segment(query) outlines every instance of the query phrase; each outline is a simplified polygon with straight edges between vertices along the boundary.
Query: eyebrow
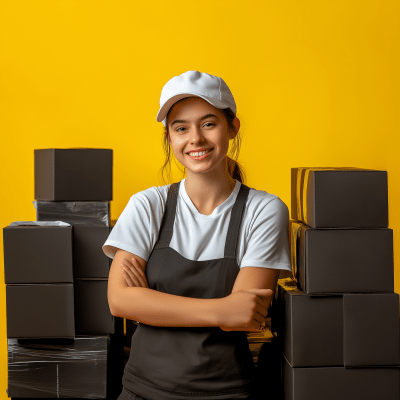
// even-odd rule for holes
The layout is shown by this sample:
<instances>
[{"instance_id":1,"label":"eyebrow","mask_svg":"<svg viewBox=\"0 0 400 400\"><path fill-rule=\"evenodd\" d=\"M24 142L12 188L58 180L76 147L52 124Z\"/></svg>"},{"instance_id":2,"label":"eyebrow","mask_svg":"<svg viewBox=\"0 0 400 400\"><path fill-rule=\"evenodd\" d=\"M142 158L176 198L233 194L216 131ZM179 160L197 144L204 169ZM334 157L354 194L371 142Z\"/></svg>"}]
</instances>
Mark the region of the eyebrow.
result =
<instances>
[{"instance_id":1,"label":"eyebrow","mask_svg":"<svg viewBox=\"0 0 400 400\"><path fill-rule=\"evenodd\" d=\"M210 117L217 117L215 118L219 119L219 117L213 114L209 114L202 116L199 120L201 121ZM171 127L176 123L185 123L189 121L184 120L176 120L171 123Z\"/></svg>"}]
</instances>

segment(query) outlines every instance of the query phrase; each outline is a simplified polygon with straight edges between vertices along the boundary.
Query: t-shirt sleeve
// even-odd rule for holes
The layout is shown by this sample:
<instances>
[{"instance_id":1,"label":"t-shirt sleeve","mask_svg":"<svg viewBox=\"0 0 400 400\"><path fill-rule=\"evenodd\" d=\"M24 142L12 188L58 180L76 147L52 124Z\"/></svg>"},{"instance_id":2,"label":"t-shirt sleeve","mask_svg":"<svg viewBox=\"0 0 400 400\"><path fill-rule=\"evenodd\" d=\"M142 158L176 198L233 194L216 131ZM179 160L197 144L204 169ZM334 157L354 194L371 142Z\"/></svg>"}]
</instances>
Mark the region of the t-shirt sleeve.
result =
<instances>
[{"instance_id":1,"label":"t-shirt sleeve","mask_svg":"<svg viewBox=\"0 0 400 400\"><path fill-rule=\"evenodd\" d=\"M292 275L289 238L289 211L287 206L278 196L267 203L255 217L251 225L245 253L240 264L240 268L247 266L251 266L277 269L281 269L278 279L286 278Z\"/></svg>"},{"instance_id":2,"label":"t-shirt sleeve","mask_svg":"<svg viewBox=\"0 0 400 400\"><path fill-rule=\"evenodd\" d=\"M130 252L142 258L147 262L151 252L157 240L158 226L161 223L162 213L155 204L152 204L152 196L149 189L146 191L138 192L131 197L118 219L102 247L104 254L113 259L117 250L120 249Z\"/></svg>"}]
</instances>

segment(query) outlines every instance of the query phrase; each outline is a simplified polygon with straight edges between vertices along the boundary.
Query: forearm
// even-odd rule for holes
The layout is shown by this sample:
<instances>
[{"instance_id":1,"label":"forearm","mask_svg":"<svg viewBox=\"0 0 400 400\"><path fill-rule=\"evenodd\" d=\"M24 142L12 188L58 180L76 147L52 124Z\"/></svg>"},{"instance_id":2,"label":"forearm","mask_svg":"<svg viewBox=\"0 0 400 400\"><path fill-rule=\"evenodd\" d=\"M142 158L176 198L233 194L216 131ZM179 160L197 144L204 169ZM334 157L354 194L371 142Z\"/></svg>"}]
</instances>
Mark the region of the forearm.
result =
<instances>
[{"instance_id":1,"label":"forearm","mask_svg":"<svg viewBox=\"0 0 400 400\"><path fill-rule=\"evenodd\" d=\"M155 326L184 327L195 327L218 326L217 322L218 318L218 309L221 299L217 298L211 299L194 298L174 295L143 287L125 287L120 290L118 299L114 299L113 315Z\"/></svg>"}]
</instances>

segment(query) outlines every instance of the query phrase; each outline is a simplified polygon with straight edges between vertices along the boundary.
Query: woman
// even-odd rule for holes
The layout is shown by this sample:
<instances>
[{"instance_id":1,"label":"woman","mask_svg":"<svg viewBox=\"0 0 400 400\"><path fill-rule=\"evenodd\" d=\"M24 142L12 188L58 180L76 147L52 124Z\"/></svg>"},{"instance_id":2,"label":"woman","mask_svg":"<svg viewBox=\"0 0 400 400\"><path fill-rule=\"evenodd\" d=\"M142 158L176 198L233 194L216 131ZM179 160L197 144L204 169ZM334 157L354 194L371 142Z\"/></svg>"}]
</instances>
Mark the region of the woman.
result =
<instances>
[{"instance_id":1,"label":"woman","mask_svg":"<svg viewBox=\"0 0 400 400\"><path fill-rule=\"evenodd\" d=\"M103 246L104 253L113 259L109 274L108 297L111 314L140 322L132 338L130 357L124 369L123 390L119 399L146 399L150 400L189 399L249 399L255 368L245 332L262 330L278 280L291 275L290 253L288 239L288 208L276 195L244 186L239 164L227 156L230 140L238 140L240 122L236 115L236 105L230 90L221 78L196 71L188 71L169 80L162 90L157 120L165 125L164 136L168 162L170 147L179 163L187 170L187 177L176 183L147 189L132 196Z\"/></svg>"}]
</instances>

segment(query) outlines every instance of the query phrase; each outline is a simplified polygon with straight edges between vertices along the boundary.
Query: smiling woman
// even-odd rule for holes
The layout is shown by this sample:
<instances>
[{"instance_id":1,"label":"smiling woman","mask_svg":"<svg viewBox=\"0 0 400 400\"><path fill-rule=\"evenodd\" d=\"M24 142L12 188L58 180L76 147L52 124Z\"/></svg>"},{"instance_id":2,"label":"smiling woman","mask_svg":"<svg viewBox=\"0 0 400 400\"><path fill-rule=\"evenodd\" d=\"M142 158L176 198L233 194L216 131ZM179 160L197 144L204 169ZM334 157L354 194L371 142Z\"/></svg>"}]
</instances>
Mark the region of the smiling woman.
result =
<instances>
[{"instance_id":1,"label":"smiling woman","mask_svg":"<svg viewBox=\"0 0 400 400\"><path fill-rule=\"evenodd\" d=\"M113 261L110 269L108 297L112 314L140 322L131 342L131 356L126 365L122 382L124 387L119 400L127 395L150 400L199 399L251 399L255 367L245 331L260 331L263 327L278 279L291 275L288 229L289 215L287 206L276 195L244 185L244 175L236 160L228 156L230 143L236 141L236 159L239 152L238 139L240 122L236 115L236 104L228 87L221 78L196 71L188 71L169 80L162 90L157 121L164 124L164 148L168 157L162 171L170 161L171 152L187 173L187 177L175 183L149 188L132 196L102 248Z\"/></svg>"}]
</instances>

